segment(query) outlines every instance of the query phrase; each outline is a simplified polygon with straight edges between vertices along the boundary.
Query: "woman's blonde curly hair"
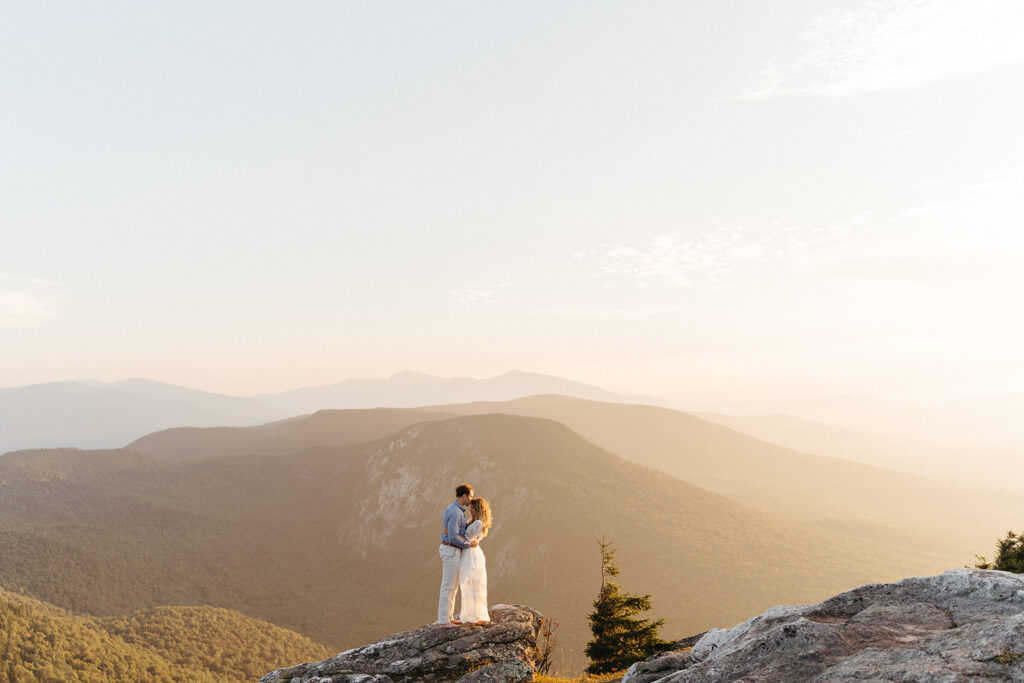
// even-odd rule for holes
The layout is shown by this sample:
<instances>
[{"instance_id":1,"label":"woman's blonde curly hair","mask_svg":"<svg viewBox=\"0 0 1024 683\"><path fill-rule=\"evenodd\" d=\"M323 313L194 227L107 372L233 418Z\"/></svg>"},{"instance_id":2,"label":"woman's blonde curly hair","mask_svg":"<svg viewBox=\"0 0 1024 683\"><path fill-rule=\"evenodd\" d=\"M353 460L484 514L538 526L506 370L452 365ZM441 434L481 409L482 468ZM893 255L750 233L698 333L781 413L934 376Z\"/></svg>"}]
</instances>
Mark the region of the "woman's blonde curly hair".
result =
<instances>
[{"instance_id":1,"label":"woman's blonde curly hair","mask_svg":"<svg viewBox=\"0 0 1024 683\"><path fill-rule=\"evenodd\" d=\"M482 523L482 531L481 538L486 536L491 526L491 522L492 516L489 504L484 498L474 498L470 501L469 508L472 515L473 521L480 520Z\"/></svg>"}]
</instances>

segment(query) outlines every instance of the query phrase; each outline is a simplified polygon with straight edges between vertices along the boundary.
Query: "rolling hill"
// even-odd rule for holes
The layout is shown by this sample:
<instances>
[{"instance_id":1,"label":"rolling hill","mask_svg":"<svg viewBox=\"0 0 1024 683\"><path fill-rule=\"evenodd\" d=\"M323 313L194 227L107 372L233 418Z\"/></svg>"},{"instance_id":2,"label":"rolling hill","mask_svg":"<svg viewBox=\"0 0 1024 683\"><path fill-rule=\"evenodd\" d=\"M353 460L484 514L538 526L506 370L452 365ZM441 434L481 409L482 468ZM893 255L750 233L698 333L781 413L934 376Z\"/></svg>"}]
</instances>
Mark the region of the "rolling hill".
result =
<instances>
[{"instance_id":1,"label":"rolling hill","mask_svg":"<svg viewBox=\"0 0 1024 683\"><path fill-rule=\"evenodd\" d=\"M563 626L563 665L577 670L586 633L585 615L598 587L598 537L617 544L624 588L653 595L657 614L668 618L667 634L679 636L736 621L780 602L812 601L853 585L944 569L943 556L926 547L832 530L826 533L764 514L670 476L614 456L552 420L502 415L479 415L420 422L368 443L322 444L288 453L161 457L136 450L19 452L0 458L0 580L62 607L98 615L116 615L158 605L210 604L262 618L335 647L353 646L432 620L436 607L438 518L459 479L471 481L494 506L497 522L486 542L492 602L521 602L557 614ZM352 414L326 412L291 424L295 438L306 420L313 434L330 433L332 417L351 424ZM224 434L212 429L210 437L220 443Z\"/></svg>"},{"instance_id":2,"label":"rolling hill","mask_svg":"<svg viewBox=\"0 0 1024 683\"><path fill-rule=\"evenodd\" d=\"M804 520L824 528L844 528L847 533L903 538L906 543L926 543L944 555L949 566L959 566L1010 528L1023 524L1024 496L931 479L836 458L798 452L760 440L685 413L652 406L605 403L560 396L534 396L507 402L438 406L436 410L469 414L499 412L558 420L592 442L631 461L651 467L771 514ZM989 475L997 481L997 471Z\"/></svg>"},{"instance_id":3,"label":"rolling hill","mask_svg":"<svg viewBox=\"0 0 1024 683\"><path fill-rule=\"evenodd\" d=\"M122 617L98 618L74 615L53 605L0 589L0 680L16 683L35 681L92 681L166 683L189 681L200 683L229 683L255 680L264 670L283 659L324 656L330 651L306 638L262 621L251 619L230 610L208 607L162 607Z\"/></svg>"}]
</instances>

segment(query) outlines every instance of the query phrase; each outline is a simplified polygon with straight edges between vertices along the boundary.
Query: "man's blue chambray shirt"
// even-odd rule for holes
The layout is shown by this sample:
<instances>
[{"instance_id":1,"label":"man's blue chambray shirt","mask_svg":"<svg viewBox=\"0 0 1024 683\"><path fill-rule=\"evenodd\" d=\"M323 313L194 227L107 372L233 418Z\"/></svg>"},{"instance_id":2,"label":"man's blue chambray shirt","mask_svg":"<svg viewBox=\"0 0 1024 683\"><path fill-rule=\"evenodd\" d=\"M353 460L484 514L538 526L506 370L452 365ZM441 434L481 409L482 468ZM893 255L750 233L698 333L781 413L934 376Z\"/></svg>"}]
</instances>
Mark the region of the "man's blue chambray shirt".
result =
<instances>
[{"instance_id":1,"label":"man's blue chambray shirt","mask_svg":"<svg viewBox=\"0 0 1024 683\"><path fill-rule=\"evenodd\" d=\"M444 530L441 536L441 542L446 542L463 549L470 547L469 543L458 537L459 536L465 537L467 525L465 521L465 516L463 508L456 500L449 506L444 511L442 518Z\"/></svg>"}]
</instances>

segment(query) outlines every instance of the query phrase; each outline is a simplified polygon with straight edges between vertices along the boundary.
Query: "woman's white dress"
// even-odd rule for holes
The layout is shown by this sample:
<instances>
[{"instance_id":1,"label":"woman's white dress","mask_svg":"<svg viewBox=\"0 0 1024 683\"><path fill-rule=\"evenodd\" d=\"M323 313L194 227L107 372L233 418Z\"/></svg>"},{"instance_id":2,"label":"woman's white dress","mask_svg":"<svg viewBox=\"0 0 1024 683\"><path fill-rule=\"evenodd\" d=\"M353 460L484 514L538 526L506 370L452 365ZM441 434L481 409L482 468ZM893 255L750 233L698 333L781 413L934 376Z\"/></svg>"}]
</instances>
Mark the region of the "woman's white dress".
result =
<instances>
[{"instance_id":1,"label":"woman's white dress","mask_svg":"<svg viewBox=\"0 0 1024 683\"><path fill-rule=\"evenodd\" d=\"M462 553L459 574L461 601L459 619L465 623L471 623L483 621L490 621L487 604L487 578L485 557L480 545L476 547L464 549ZM482 522L478 520L473 522L467 527L466 536L470 542L479 539L482 532Z\"/></svg>"}]
</instances>

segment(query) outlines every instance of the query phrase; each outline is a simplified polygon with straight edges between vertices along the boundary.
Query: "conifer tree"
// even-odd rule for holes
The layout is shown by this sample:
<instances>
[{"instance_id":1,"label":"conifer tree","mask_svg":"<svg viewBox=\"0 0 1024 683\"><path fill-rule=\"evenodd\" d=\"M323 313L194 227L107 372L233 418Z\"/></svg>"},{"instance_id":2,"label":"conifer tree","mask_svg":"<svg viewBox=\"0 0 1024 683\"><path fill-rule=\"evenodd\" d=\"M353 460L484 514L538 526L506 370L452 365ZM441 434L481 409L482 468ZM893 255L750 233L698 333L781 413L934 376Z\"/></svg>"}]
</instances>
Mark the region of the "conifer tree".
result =
<instances>
[{"instance_id":1,"label":"conifer tree","mask_svg":"<svg viewBox=\"0 0 1024 683\"><path fill-rule=\"evenodd\" d=\"M593 637L586 647L585 654L592 661L585 670L590 674L603 674L622 670L633 664L667 648L672 644L661 639L658 633L665 620L642 619L635 616L652 608L650 595L637 596L625 592L611 579L620 573L614 560L615 550L603 539L599 541L601 556L601 586L597 599L593 601L594 610L588 617Z\"/></svg>"},{"instance_id":2,"label":"conifer tree","mask_svg":"<svg viewBox=\"0 0 1024 683\"><path fill-rule=\"evenodd\" d=\"M984 557L976 556L979 561L974 567L981 569L990 569L1020 573L1024 573L1024 532L1016 533L1010 530L1006 537L997 541L996 552L992 562L987 561Z\"/></svg>"}]
</instances>

